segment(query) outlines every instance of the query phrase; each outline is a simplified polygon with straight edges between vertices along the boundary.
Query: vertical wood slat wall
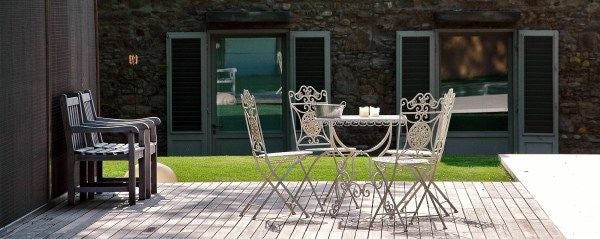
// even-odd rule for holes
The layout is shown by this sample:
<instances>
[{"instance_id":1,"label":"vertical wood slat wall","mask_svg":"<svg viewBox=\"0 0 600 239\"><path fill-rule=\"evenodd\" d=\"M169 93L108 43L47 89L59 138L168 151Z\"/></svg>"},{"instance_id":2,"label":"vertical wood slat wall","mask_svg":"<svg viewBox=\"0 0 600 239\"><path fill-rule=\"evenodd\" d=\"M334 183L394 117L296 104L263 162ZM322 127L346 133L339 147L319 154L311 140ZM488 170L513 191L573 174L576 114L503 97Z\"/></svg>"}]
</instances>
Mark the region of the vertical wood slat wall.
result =
<instances>
[{"instance_id":1,"label":"vertical wood slat wall","mask_svg":"<svg viewBox=\"0 0 600 239\"><path fill-rule=\"evenodd\" d=\"M0 227L5 225L45 203L47 199L47 162L47 121L46 80L46 53L44 24L45 0L32 0L25 4L17 0L2 0L0 4L0 176Z\"/></svg>"},{"instance_id":2,"label":"vertical wood slat wall","mask_svg":"<svg viewBox=\"0 0 600 239\"><path fill-rule=\"evenodd\" d=\"M53 172L51 181L52 187L51 197L58 196L66 192L66 174L57 172L66 172L66 159L65 142L60 111L59 96L67 92L89 89L96 93L96 69L95 8L95 1L91 0L82 1L76 0L68 0L66 4L62 1L50 1L48 7L48 71L51 89L52 104L51 115L51 133L52 137L51 142L52 162L51 167Z\"/></svg>"},{"instance_id":3,"label":"vertical wood slat wall","mask_svg":"<svg viewBox=\"0 0 600 239\"><path fill-rule=\"evenodd\" d=\"M18 0L0 1L0 77L0 222L0 228L48 202L48 198L58 197L66 191L66 182L65 178L66 166L65 144L57 96L66 92L85 89L96 90L96 51L95 0L71 0L65 1L31 0L25 4ZM53 173L49 176L49 166Z\"/></svg>"}]
</instances>

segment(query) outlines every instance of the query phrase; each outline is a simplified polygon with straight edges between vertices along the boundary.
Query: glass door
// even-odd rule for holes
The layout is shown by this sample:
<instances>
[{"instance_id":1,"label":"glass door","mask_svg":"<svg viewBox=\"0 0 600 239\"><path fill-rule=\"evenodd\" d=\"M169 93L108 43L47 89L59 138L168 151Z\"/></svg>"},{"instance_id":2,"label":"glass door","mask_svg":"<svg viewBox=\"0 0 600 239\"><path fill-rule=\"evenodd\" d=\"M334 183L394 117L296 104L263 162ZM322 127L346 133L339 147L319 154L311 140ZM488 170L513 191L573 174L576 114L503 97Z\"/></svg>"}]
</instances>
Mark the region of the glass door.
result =
<instances>
[{"instance_id":1,"label":"glass door","mask_svg":"<svg viewBox=\"0 0 600 239\"><path fill-rule=\"evenodd\" d=\"M256 98L263 130L270 151L275 151L283 149L284 111L283 96L285 96L287 79L285 71L283 43L283 37L272 36L256 37L221 36L213 38L212 44L213 54L212 84L213 100L212 110L213 154L224 155L249 154L248 137L240 98L240 94L247 88Z\"/></svg>"}]
</instances>

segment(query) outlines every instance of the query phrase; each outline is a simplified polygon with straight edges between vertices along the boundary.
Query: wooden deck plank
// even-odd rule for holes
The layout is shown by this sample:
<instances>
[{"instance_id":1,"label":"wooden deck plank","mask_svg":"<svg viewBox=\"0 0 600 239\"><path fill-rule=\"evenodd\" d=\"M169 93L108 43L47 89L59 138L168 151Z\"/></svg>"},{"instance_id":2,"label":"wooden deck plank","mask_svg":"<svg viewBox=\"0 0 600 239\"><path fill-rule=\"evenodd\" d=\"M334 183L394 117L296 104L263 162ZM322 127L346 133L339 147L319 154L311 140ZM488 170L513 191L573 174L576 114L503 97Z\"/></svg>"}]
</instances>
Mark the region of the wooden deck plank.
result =
<instances>
[{"instance_id":1,"label":"wooden deck plank","mask_svg":"<svg viewBox=\"0 0 600 239\"><path fill-rule=\"evenodd\" d=\"M243 206L236 214L239 218L239 219L235 227L230 231L228 233L225 238L236 238L241 237L241 235L248 226L253 220L252 220L250 215L248 215L249 211L245 216L240 216L241 210L245 207L248 202L245 201ZM261 182L255 182L254 188L252 190L248 196L250 198L256 193L260 186ZM261 198L260 197L254 202L261 202Z\"/></svg>"},{"instance_id":2,"label":"wooden deck plank","mask_svg":"<svg viewBox=\"0 0 600 239\"><path fill-rule=\"evenodd\" d=\"M298 220L301 214L290 215L289 211L275 195L271 198L256 220L250 220L255 208L251 208L246 216L239 218L239 212L256 189L261 185L257 182L219 182L187 183L161 184L157 195L150 199L140 201L134 206L127 205L126 193L97 195L96 199L85 201L71 208L63 203L20 225L2 237L13 238L30 237L63 238L131 238L135 237L174 238L269 238L476 238L565 238L536 202L519 183L491 182L439 182L438 184L454 204L459 208L459 212L443 218L449 229L441 230L441 223L437 217L426 216L435 214L432 202L424 203L421 217L405 232L397 220L392 220L379 215L374 228L368 228L368 221L379 200L374 190L369 197L359 197L360 209L354 209L349 197L345 199L339 217L333 218L319 211L313 197L309 199L310 191L307 186L302 193L300 201L312 216L310 220ZM396 182L393 191L396 199L400 199L412 183ZM320 194L326 193L330 182L316 182ZM259 196L259 202L267 196L267 191ZM299 182L288 182L288 186L295 187ZM414 209L416 202L411 202L410 208Z\"/></svg>"},{"instance_id":3,"label":"wooden deck plank","mask_svg":"<svg viewBox=\"0 0 600 239\"><path fill-rule=\"evenodd\" d=\"M335 217L331 218L331 217L326 218L328 222L325 226L321 226L317 234L316 238L341 238L343 234L343 228L350 212L352 210L351 205L351 199L349 195L344 195L340 209L338 213ZM331 199L335 201L335 196ZM335 195L335 191L331 194ZM339 193L342 193L341 189Z\"/></svg>"},{"instance_id":4,"label":"wooden deck plank","mask_svg":"<svg viewBox=\"0 0 600 239\"><path fill-rule=\"evenodd\" d=\"M190 216L192 218L190 222L183 226L176 236L178 238L185 238L189 236L194 230L197 227L205 220L205 216L210 215L212 209L218 201L219 196L223 194L232 183L230 182L222 182L216 187L211 189L211 193L200 201Z\"/></svg>"},{"instance_id":5,"label":"wooden deck plank","mask_svg":"<svg viewBox=\"0 0 600 239\"><path fill-rule=\"evenodd\" d=\"M303 238L308 229L310 225L314 225L320 223L319 219L322 214L326 213L327 209L326 204L322 206L324 207L322 212L316 201L317 199L311 196L308 200L307 207L307 211L311 214L311 218L306 220L298 220L294 226L293 230L288 234L282 232L277 236L280 238L290 238L294 239ZM317 194L322 201L324 196L327 191L328 187L331 183L324 181L320 181L315 183L314 181ZM311 193L309 189L307 193L303 194L307 195Z\"/></svg>"},{"instance_id":6,"label":"wooden deck plank","mask_svg":"<svg viewBox=\"0 0 600 239\"><path fill-rule=\"evenodd\" d=\"M283 200L279 199L275 201L275 208L267 213L264 222L267 230L263 230L261 234L255 234L254 238L276 238L276 237L284 226L287 220L292 216L294 221L304 216L299 208L295 207L295 215L293 215L291 213L285 205ZM299 186L300 182L290 182L286 184L290 191L293 192L295 188ZM291 199L287 197L287 195L281 186L279 187L284 197L291 202Z\"/></svg>"},{"instance_id":7,"label":"wooden deck plank","mask_svg":"<svg viewBox=\"0 0 600 239\"><path fill-rule=\"evenodd\" d=\"M475 227L481 228L486 238L490 239L491 238L499 238L489 216L477 191L473 182L463 182L468 196L473 206L476 215L479 220L479 224Z\"/></svg>"},{"instance_id":8,"label":"wooden deck plank","mask_svg":"<svg viewBox=\"0 0 600 239\"><path fill-rule=\"evenodd\" d=\"M158 211L160 206L165 204L168 202L162 202L166 195L170 195L173 191L177 191L182 188L186 187L186 184L162 184L157 193L150 199L154 202L142 209L138 210L127 217L122 221L125 225L123 228L119 229L116 233L111 236L114 238L120 238L133 233L136 227L144 222L152 215L151 211Z\"/></svg>"},{"instance_id":9,"label":"wooden deck plank","mask_svg":"<svg viewBox=\"0 0 600 239\"><path fill-rule=\"evenodd\" d=\"M430 223L431 229L430 227L431 233L431 238L440 238L445 237L445 230L444 228L441 220L444 220L445 216L444 212L443 212L442 208L438 207L438 205L435 205L433 200L429 201L428 202L427 209L429 217L428 218ZM431 184L430 189L430 190L435 197L435 192L435 187ZM437 214L436 208L442 216L442 219L440 220ZM438 201L441 198L437 197ZM446 226L448 226L447 223Z\"/></svg>"},{"instance_id":10,"label":"wooden deck plank","mask_svg":"<svg viewBox=\"0 0 600 239\"><path fill-rule=\"evenodd\" d=\"M151 230L156 229L149 225L166 210L173 201L173 197L177 195L185 190L191 186L191 184L183 183L177 185L179 186L171 190L163 193L156 198L161 199L154 205L144 209L144 213L138 218L141 220L135 221L130 225L125 228L127 228L124 233L125 237L131 238L137 236L145 230Z\"/></svg>"},{"instance_id":11,"label":"wooden deck plank","mask_svg":"<svg viewBox=\"0 0 600 239\"><path fill-rule=\"evenodd\" d=\"M190 193L180 193L176 200L177 204L173 207L168 210L171 211L176 211L173 213L164 214L163 219L157 222L157 229L152 232L148 237L150 238L154 238L166 236L169 236L168 232L186 215L194 205L197 205L197 202L193 200L198 196L202 194L202 188L205 184L196 184L191 186L186 190Z\"/></svg>"},{"instance_id":12,"label":"wooden deck plank","mask_svg":"<svg viewBox=\"0 0 600 239\"><path fill-rule=\"evenodd\" d=\"M452 210L448 203L443 203L446 207L450 214L449 216L444 218L445 221L447 225L447 229L445 231L444 229L445 237L448 238L459 238L459 233L456 224L456 219L455 214ZM449 197L448 193L446 184L451 184L451 182L436 182L442 191L449 199L451 203L456 206L456 202ZM441 200L443 200L443 198L439 194L437 190L435 192L437 198Z\"/></svg>"},{"instance_id":13,"label":"wooden deck plank","mask_svg":"<svg viewBox=\"0 0 600 239\"><path fill-rule=\"evenodd\" d=\"M361 212L362 210L365 197L361 195L357 195L356 200L358 205L357 209L356 206L350 199L348 205L348 213L342 227L343 227L342 238L347 239L352 239L356 237L356 233L360 225ZM366 182L357 182L362 187Z\"/></svg>"},{"instance_id":14,"label":"wooden deck plank","mask_svg":"<svg viewBox=\"0 0 600 239\"><path fill-rule=\"evenodd\" d=\"M58 222L49 227L41 226L45 229L35 236L37 238L47 237L51 237L55 235L59 236L61 233L57 232L64 227L76 221L80 218L92 214L106 212L102 209L107 209L112 207L112 205L116 202L111 200L117 197L113 194L106 200L88 200L77 206L83 207L83 210L74 209L75 206L68 206L67 212L54 218L58 220ZM118 198L117 202L118 201L127 200L124 198ZM62 211L58 211L59 214ZM48 222L49 224L52 222Z\"/></svg>"},{"instance_id":15,"label":"wooden deck plank","mask_svg":"<svg viewBox=\"0 0 600 239\"><path fill-rule=\"evenodd\" d=\"M196 234L192 236L196 236L206 238L223 238L227 233L231 227L229 224L226 229L225 227L226 232L219 237L217 237L220 229L224 229L223 227L228 224L228 220L234 223L240 218L236 215L240 206L244 204L249 198L245 192L250 191L248 187L252 183L244 182L232 193L235 194L235 198L232 197L231 203L226 203L227 206L222 210L216 209L221 212L208 227L202 234Z\"/></svg>"},{"instance_id":16,"label":"wooden deck plank","mask_svg":"<svg viewBox=\"0 0 600 239\"><path fill-rule=\"evenodd\" d=\"M327 219L331 217L329 215L330 203L333 198L326 199L325 210L324 212L317 212L313 217L313 218L307 226L304 233L303 232L302 238L316 238L317 235L322 225L328 223ZM334 186L332 182L328 182L326 187L331 187ZM330 188L328 188L324 191L325 195L329 189ZM332 195L333 197L333 192Z\"/></svg>"},{"instance_id":17,"label":"wooden deck plank","mask_svg":"<svg viewBox=\"0 0 600 239\"><path fill-rule=\"evenodd\" d=\"M265 205L261 212L257 215L256 219L251 220L252 216L256 211L254 210L258 210L258 206L251 206L244 216L251 219L242 231L240 234L240 237L245 238L252 238L255 233L260 230L267 215L268 211L274 208L277 200L280 200L275 193L268 200ZM263 191L255 202L255 204L261 204L267 197L271 190L270 186L266 185Z\"/></svg>"},{"instance_id":18,"label":"wooden deck plank","mask_svg":"<svg viewBox=\"0 0 600 239\"><path fill-rule=\"evenodd\" d=\"M508 228L512 238L525 238L525 236L521 230L514 217L509 213L511 213L505 203L502 197L501 193L499 193L493 183L483 183L488 192L492 195L496 195L497 196L492 196L491 200Z\"/></svg>"},{"instance_id":19,"label":"wooden deck plank","mask_svg":"<svg viewBox=\"0 0 600 239\"><path fill-rule=\"evenodd\" d=\"M458 212L454 214L454 223L457 229L459 237L472 238L471 233L468 226L465 222L465 218L460 200L457 193L455 189L455 182L449 182L444 184L446 189L447 195L454 205L457 208Z\"/></svg>"},{"instance_id":20,"label":"wooden deck plank","mask_svg":"<svg viewBox=\"0 0 600 239\"><path fill-rule=\"evenodd\" d=\"M484 232L480 226L481 224L475 212L475 210L472 204L466 191L465 185L461 182L455 182L454 185L462 208L465 221L468 226L472 236L472 238L485 238Z\"/></svg>"},{"instance_id":21,"label":"wooden deck plank","mask_svg":"<svg viewBox=\"0 0 600 239\"><path fill-rule=\"evenodd\" d=\"M511 196L503 198L504 202L508 208L511 214L516 220L518 225L526 238L533 238L537 236L531 225L525 216L523 212L517 205L512 195L521 197L518 193L515 193L516 190L512 190L506 187L504 183L499 182L494 184L495 188L501 190L505 190Z\"/></svg>"},{"instance_id":22,"label":"wooden deck plank","mask_svg":"<svg viewBox=\"0 0 600 239\"><path fill-rule=\"evenodd\" d=\"M528 199L532 199L533 197L529 192L524 186L521 182L512 182L512 183L521 195L523 198Z\"/></svg>"},{"instance_id":23,"label":"wooden deck plank","mask_svg":"<svg viewBox=\"0 0 600 239\"><path fill-rule=\"evenodd\" d=\"M108 219L104 220L106 224L114 220L116 224L122 227L113 227L113 233L124 231L122 229L124 225L128 225L130 222L129 218L134 218L143 215L141 209L149 206L157 201L152 199L148 199L143 201L140 201L133 206L124 205L124 204L116 206L121 209L116 216L112 219ZM64 233L64 237L68 238L73 237L83 237L83 233L79 233L83 229L88 229L84 228L87 224L83 224L80 222L78 222L73 224L78 226L77 227L69 229L68 233ZM157 193L161 193L169 191L178 186L176 185L168 185L170 186L165 186L158 189ZM94 229L99 227L89 227L91 229L86 231L90 234ZM97 223L93 223L94 225L98 224L100 228L105 224ZM110 237L113 235L112 233L109 235L105 235L106 237Z\"/></svg>"},{"instance_id":24,"label":"wooden deck plank","mask_svg":"<svg viewBox=\"0 0 600 239\"><path fill-rule=\"evenodd\" d=\"M53 233L61 228L65 225L67 225L75 220L78 215L83 215L99 205L106 202L101 200L90 200L82 202L75 206L69 206L65 203L58 206L56 210L51 209L51 210L38 216L31 221L23 224L8 234L7 237L21 238L26 237L30 238L39 237L38 235L44 235L48 237ZM97 197L107 200L115 196L113 194L104 194L104 195Z\"/></svg>"},{"instance_id":25,"label":"wooden deck plank","mask_svg":"<svg viewBox=\"0 0 600 239\"><path fill-rule=\"evenodd\" d=\"M491 198L484 185L480 182L473 183L477 189L478 188L477 192L480 193L480 199L484 207L497 234L499 238L510 238L510 233L506 224L496 208ZM481 197L482 194L488 197Z\"/></svg>"},{"instance_id":26,"label":"wooden deck plank","mask_svg":"<svg viewBox=\"0 0 600 239\"><path fill-rule=\"evenodd\" d=\"M189 224L206 208L205 204L200 203L202 202L213 193L219 184L217 183L204 183L200 188L201 191L197 193L194 199L190 200L194 202L194 206L183 215L180 221L176 223L176 225L170 228L166 235L160 237L172 238L178 236L185 227Z\"/></svg>"},{"instance_id":27,"label":"wooden deck plank","mask_svg":"<svg viewBox=\"0 0 600 239\"><path fill-rule=\"evenodd\" d=\"M255 188L259 186L259 182L253 182L241 193L244 194L240 197L244 199L236 208L231 210L231 212L229 216L221 226L218 232L216 232L212 238L229 238L231 233L237 228L244 228L246 224L240 224L244 218L239 216L240 211L242 210L244 206L248 203L252 196ZM240 231L242 230L237 230Z\"/></svg>"},{"instance_id":28,"label":"wooden deck plank","mask_svg":"<svg viewBox=\"0 0 600 239\"><path fill-rule=\"evenodd\" d=\"M269 235L264 238L290 238L296 226L300 223L305 224L309 222L311 218L305 218L301 216L296 218L289 214L281 219L284 220L281 225L281 229L277 232ZM315 201L311 201L311 191L310 187L307 182L300 188L300 183L294 189L290 189L294 195L298 189L300 191L297 198L300 204L312 218L313 209L312 206L316 206L316 198ZM300 211L297 213L301 213Z\"/></svg>"},{"instance_id":29,"label":"wooden deck plank","mask_svg":"<svg viewBox=\"0 0 600 239\"><path fill-rule=\"evenodd\" d=\"M545 228L549 233L552 238L561 239L565 238L564 236L552 221L548 219L544 219L546 220L540 220L542 224L543 224Z\"/></svg>"},{"instance_id":30,"label":"wooden deck plank","mask_svg":"<svg viewBox=\"0 0 600 239\"><path fill-rule=\"evenodd\" d=\"M136 205L129 208L124 208L112 219L108 219L112 223L107 223L99 228L94 232L101 238L112 238L116 234L123 230L122 229L127 226L132 222L134 218L138 217L142 217L144 213L143 210L144 207L155 205L156 200L149 199L151 200L146 200L142 203ZM172 189L167 191L161 191L156 195L164 194L168 194L172 193L176 186L171 184ZM200 185L202 184L190 184L190 186Z\"/></svg>"},{"instance_id":31,"label":"wooden deck plank","mask_svg":"<svg viewBox=\"0 0 600 239\"><path fill-rule=\"evenodd\" d=\"M216 206L205 209L204 214L205 218L199 225L192 230L188 237L199 237L211 228L211 227L230 205L239 195L238 190L243 188L248 184L246 183L235 182L225 188L225 189L211 204ZM222 194L225 193L225 195Z\"/></svg>"},{"instance_id":32,"label":"wooden deck plank","mask_svg":"<svg viewBox=\"0 0 600 239\"><path fill-rule=\"evenodd\" d=\"M166 204L161 206L160 210L158 210L151 214L149 218L145 220L142 224L138 225L137 230L132 231L131 236L137 238L147 238L151 237L154 232L159 229L170 219L172 214L171 210L177 209L179 204L183 201L185 197L191 193L194 190L195 184L191 183L183 183L186 185L183 187L173 191L165 196Z\"/></svg>"}]
</instances>

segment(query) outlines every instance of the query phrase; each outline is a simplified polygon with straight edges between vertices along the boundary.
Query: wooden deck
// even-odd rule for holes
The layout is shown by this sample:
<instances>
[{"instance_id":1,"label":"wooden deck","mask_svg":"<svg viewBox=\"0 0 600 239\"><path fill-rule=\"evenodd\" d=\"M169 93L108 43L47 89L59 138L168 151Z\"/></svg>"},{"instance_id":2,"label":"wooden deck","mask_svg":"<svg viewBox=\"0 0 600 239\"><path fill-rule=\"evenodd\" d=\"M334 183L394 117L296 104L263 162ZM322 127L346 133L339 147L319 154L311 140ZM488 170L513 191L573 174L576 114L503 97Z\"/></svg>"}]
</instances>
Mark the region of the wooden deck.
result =
<instances>
[{"instance_id":1,"label":"wooden deck","mask_svg":"<svg viewBox=\"0 0 600 239\"><path fill-rule=\"evenodd\" d=\"M318 210L315 203L307 204L308 211L313 215L311 219L299 219L300 214L292 215L273 197L255 221L250 218L255 208L251 208L248 216L240 217L239 211L259 184L255 182L216 182L212 183L180 183L160 185L158 195L149 200L140 201L134 206L127 206L126 194L104 194L70 208L64 203L26 222L22 222L5 235L0 237L19 238L25 237L34 238L46 237L55 238L145 238L149 237L182 238L392 238L527 238L564 238L538 204L519 182L442 182L443 188L460 212L444 217L449 229L443 230L440 221L432 217L421 217L408 227L408 232L404 232L402 226L388 218L376 220L376 225L369 230L367 218L374 210L371 202L378 201L378 197L367 197L359 199L360 209L351 209L347 199L343 212L337 218L331 218ZM317 189L324 192L331 182L318 182ZM396 186L397 195L408 188L409 184ZM296 186L297 182L289 182L290 187ZM307 199L303 198L300 203L308 203ZM428 213L426 207L421 213ZM303 193L308 196L308 189Z\"/></svg>"}]
</instances>

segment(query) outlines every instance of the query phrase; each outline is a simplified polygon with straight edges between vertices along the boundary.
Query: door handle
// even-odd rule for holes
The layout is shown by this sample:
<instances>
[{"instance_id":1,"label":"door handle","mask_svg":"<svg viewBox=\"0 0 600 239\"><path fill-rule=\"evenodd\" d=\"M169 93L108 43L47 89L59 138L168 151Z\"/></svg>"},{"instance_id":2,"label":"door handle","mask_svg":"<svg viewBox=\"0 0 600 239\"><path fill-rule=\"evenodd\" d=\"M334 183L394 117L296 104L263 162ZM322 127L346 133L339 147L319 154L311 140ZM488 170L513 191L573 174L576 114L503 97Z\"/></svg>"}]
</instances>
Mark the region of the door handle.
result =
<instances>
[{"instance_id":1,"label":"door handle","mask_svg":"<svg viewBox=\"0 0 600 239\"><path fill-rule=\"evenodd\" d=\"M223 127L223 125L217 124L213 124L211 125L212 131L213 132L211 133L216 134L216 131L221 128Z\"/></svg>"}]
</instances>

